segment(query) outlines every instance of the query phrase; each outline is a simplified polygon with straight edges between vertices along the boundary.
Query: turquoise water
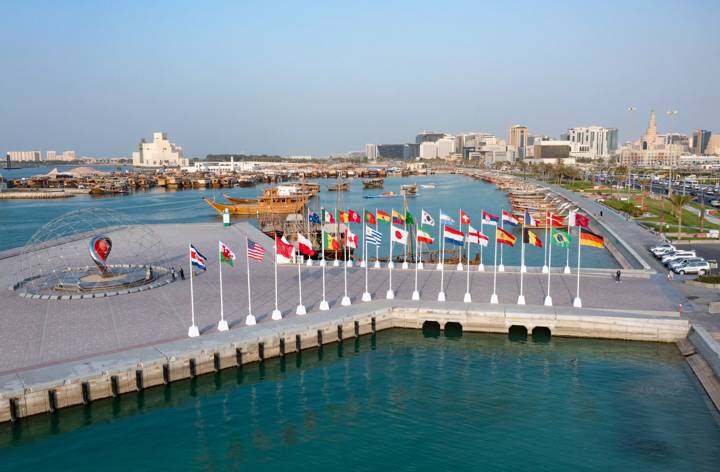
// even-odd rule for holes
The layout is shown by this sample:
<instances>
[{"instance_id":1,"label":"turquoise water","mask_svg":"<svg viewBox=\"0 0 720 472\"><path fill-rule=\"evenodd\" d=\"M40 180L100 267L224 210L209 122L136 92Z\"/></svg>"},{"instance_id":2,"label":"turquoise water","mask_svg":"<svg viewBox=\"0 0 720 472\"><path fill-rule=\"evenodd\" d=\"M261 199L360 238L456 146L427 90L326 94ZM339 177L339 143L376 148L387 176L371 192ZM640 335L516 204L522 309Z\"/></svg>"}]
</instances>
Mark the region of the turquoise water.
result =
<instances>
[{"instance_id":1,"label":"turquoise water","mask_svg":"<svg viewBox=\"0 0 720 472\"><path fill-rule=\"evenodd\" d=\"M260 194L265 185L252 188L191 190L185 191L166 191L160 189L116 197L100 197L80 196L59 200L0 201L0 250L22 246L45 223L68 212L84 208L107 208L125 213L132 219L142 223L173 223L220 222L220 216L200 199L204 196L222 201L222 193L241 198L255 197ZM359 212L364 208L385 210L402 209L402 198L386 199L365 199L364 195L376 195L386 191L399 192L401 185L409 183L435 183L436 189L419 188L419 196L408 199L408 208L419 219L422 208L431 213L437 224L440 208L459 222L458 212L460 207L476 221L475 228L479 229L480 214L483 209L498 215L502 209L510 210L506 193L495 190L495 186L458 175L431 175L433 176L390 177L385 180L385 187L381 190L363 190L361 179L352 180L350 192L328 192L326 187L336 181L324 179L314 180L321 184L322 192L310 205L319 213L321 206L333 210L338 206L337 198L341 197L340 207L353 209ZM586 249L582 253L583 267L617 267L617 262L606 250ZM520 265L520 243L514 248L503 247L502 262L508 265ZM528 247L526 253L526 264L530 266L543 266L543 249ZM553 266L564 266L567 258L565 249L554 247L553 252ZM380 257L389 254L389 224L380 224L385 243L379 250ZM493 243L483 250L483 263L493 265ZM436 227L425 228L436 240L431 249L437 249L437 225ZM570 265L574 267L576 263L576 244L570 250ZM16 170L30 176L48 169ZM484 232L492 237L492 228L485 227ZM394 254L401 255L401 248L396 245ZM363 233L360 225L353 229L358 234ZM474 245L470 257L480 250ZM544 232L540 229L539 236L544 240ZM519 237L520 229L514 229L515 234ZM375 251L372 247L370 255L374 256Z\"/></svg>"},{"instance_id":2,"label":"turquoise water","mask_svg":"<svg viewBox=\"0 0 720 472\"><path fill-rule=\"evenodd\" d=\"M17 426L0 425L0 470L315 470L450 470L607 471L611 470L696 471L716 470L720 455L720 420L674 345L554 338L549 342L513 342L503 335L465 334L458 338L426 337L419 331L392 330L325 348L226 371L106 401L23 420Z\"/></svg>"}]
</instances>

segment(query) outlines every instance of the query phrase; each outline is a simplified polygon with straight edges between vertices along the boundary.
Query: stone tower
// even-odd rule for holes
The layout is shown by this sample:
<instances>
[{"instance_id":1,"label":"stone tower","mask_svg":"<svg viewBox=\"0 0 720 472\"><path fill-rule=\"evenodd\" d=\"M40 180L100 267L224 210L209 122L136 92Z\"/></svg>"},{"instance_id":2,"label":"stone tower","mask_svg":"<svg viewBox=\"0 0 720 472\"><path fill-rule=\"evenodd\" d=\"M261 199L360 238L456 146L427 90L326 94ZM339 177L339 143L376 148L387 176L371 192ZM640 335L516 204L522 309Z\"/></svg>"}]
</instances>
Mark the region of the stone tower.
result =
<instances>
[{"instance_id":1,"label":"stone tower","mask_svg":"<svg viewBox=\"0 0 720 472\"><path fill-rule=\"evenodd\" d=\"M646 148L650 148L654 147L656 141L657 135L656 120L654 110L651 110L649 121L644 141L646 144Z\"/></svg>"}]
</instances>

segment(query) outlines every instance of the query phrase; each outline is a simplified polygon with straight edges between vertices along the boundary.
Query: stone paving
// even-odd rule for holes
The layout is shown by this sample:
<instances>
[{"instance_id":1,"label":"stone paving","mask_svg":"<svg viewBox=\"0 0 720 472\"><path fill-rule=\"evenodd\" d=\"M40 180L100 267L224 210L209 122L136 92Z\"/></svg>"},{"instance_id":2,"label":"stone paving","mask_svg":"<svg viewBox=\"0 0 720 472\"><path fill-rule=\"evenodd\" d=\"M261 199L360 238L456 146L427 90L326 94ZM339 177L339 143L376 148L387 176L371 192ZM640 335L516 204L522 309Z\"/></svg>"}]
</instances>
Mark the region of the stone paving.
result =
<instances>
[{"instance_id":1,"label":"stone paving","mask_svg":"<svg viewBox=\"0 0 720 472\"><path fill-rule=\"evenodd\" d=\"M147 292L90 300L28 300L7 289L0 291L0 374L90 357L185 338L190 321L190 281L178 281ZM270 255L272 241L250 225L241 223L228 228L213 224L157 225L151 227L171 257L170 264L187 269L187 245L191 241L208 256L208 270L195 276L195 302L197 323L203 334L214 332L219 318L219 278L216 252L218 238L229 245L239 257L234 268L223 266L225 315L232 329L258 329L243 325L248 311L246 272L244 252L246 235L262 244L268 252L263 263L251 261L252 308L259 324L271 323L270 314L274 306L273 266ZM662 278L626 277L618 285L607 272L596 271L581 278L581 294L584 307L646 312L652 311L672 313L683 294L668 290ZM297 266L279 266L279 307L285 317L293 317L298 300ZM312 268L302 267L304 299L310 317L317 313L321 295L321 268L316 265ZM576 276L552 273L551 293L555 307L570 307L575 293ZM525 278L524 290L528 305L542 306L546 292L547 276L532 268ZM507 272L497 274L499 303L515 304L519 290L519 273L510 267ZM475 303L488 303L492 292L492 266L487 266L485 273L471 272L471 294ZM338 306L343 294L343 268L327 267L326 272L327 296L331 309ZM419 272L418 284L423 300L435 300L440 287L440 273L433 267ZM448 303L462 301L465 292L466 274L453 269L444 273ZM414 286L415 270L393 270L393 288L398 299L410 299ZM384 298L388 287L388 269L369 269L369 290L375 300ZM354 305L361 304L360 297L364 289L365 271L357 266L347 271L349 295ZM14 283L16 256L0 260L0 285L8 287Z\"/></svg>"}]
</instances>

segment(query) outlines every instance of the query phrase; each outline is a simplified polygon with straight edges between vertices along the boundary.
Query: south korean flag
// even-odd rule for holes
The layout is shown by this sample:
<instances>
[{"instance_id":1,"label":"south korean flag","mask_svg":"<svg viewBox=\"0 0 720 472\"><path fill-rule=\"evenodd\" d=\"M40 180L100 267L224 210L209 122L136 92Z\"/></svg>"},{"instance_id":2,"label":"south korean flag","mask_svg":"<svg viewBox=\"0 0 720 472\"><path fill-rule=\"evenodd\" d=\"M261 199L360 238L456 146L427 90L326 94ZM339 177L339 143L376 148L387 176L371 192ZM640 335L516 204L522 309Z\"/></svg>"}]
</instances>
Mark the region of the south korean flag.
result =
<instances>
[{"instance_id":1,"label":"south korean flag","mask_svg":"<svg viewBox=\"0 0 720 472\"><path fill-rule=\"evenodd\" d=\"M421 215L421 223L422 225L435 226L435 222L431 215L423 209Z\"/></svg>"}]
</instances>

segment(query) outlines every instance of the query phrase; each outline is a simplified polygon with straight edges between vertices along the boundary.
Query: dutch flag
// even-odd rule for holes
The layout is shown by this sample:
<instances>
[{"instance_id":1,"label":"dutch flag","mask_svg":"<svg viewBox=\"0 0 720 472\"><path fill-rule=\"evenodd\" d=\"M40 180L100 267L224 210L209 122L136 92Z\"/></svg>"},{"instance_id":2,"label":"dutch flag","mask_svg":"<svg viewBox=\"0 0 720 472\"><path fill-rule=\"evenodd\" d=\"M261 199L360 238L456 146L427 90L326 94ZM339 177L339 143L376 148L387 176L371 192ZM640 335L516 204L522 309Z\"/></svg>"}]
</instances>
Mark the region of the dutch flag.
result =
<instances>
[{"instance_id":1,"label":"dutch flag","mask_svg":"<svg viewBox=\"0 0 720 472\"><path fill-rule=\"evenodd\" d=\"M464 233L451 227L445 226L444 231L444 236L445 242L451 244L459 246L464 246Z\"/></svg>"}]
</instances>

